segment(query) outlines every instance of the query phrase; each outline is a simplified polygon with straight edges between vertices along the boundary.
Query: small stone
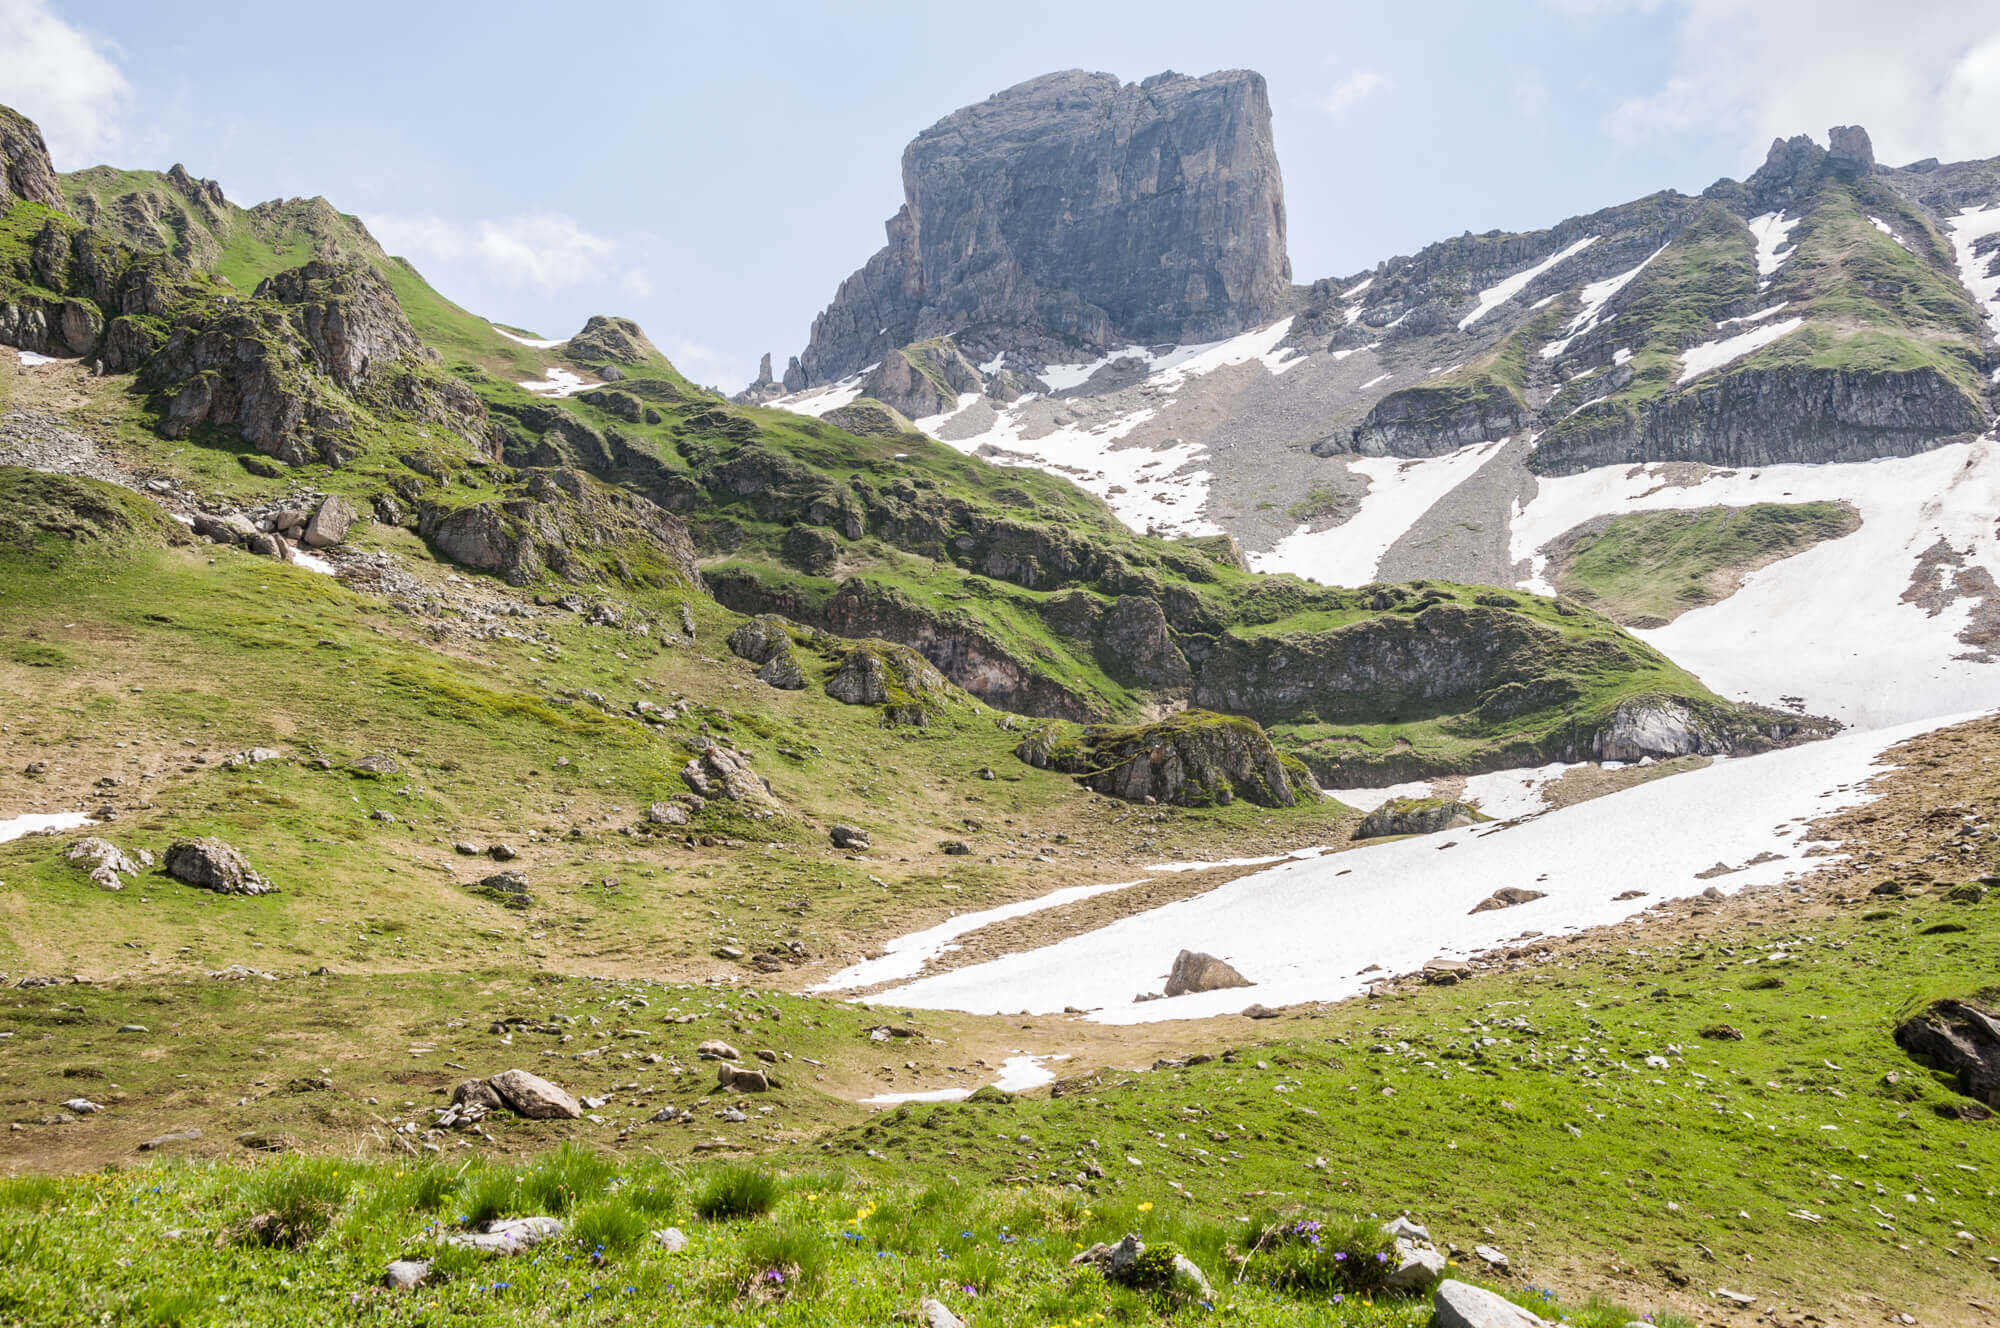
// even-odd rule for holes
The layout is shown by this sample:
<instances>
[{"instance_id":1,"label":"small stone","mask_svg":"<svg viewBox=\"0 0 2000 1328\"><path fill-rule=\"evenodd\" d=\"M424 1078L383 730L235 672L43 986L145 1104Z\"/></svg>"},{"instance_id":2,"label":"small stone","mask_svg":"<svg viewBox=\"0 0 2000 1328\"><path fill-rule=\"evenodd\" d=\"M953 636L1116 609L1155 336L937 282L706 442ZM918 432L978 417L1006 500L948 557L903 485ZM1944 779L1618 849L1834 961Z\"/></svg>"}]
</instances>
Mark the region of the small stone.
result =
<instances>
[{"instance_id":1,"label":"small stone","mask_svg":"<svg viewBox=\"0 0 2000 1328\"><path fill-rule=\"evenodd\" d=\"M668 1253L679 1253L686 1249L689 1243L689 1238L679 1227L669 1227L652 1233L657 1244Z\"/></svg>"},{"instance_id":2,"label":"small stone","mask_svg":"<svg viewBox=\"0 0 2000 1328\"><path fill-rule=\"evenodd\" d=\"M1541 1328L1547 1322L1494 1292L1454 1279L1446 1279L1438 1284L1433 1293L1434 1328Z\"/></svg>"},{"instance_id":3,"label":"small stone","mask_svg":"<svg viewBox=\"0 0 2000 1328\"><path fill-rule=\"evenodd\" d=\"M137 1151L144 1152L157 1151L177 1143L192 1142L202 1138L202 1131L197 1127L165 1134L145 1140L137 1146Z\"/></svg>"},{"instance_id":4,"label":"small stone","mask_svg":"<svg viewBox=\"0 0 2000 1328\"><path fill-rule=\"evenodd\" d=\"M489 846L485 853L493 860L504 862L513 860L519 856L517 848L505 843L496 843Z\"/></svg>"},{"instance_id":5,"label":"small stone","mask_svg":"<svg viewBox=\"0 0 2000 1328\"><path fill-rule=\"evenodd\" d=\"M1489 1245L1481 1244L1474 1247L1475 1255L1495 1270L1504 1271L1510 1267L1509 1257L1497 1248Z\"/></svg>"},{"instance_id":6,"label":"small stone","mask_svg":"<svg viewBox=\"0 0 2000 1328\"><path fill-rule=\"evenodd\" d=\"M700 1043L696 1050L697 1058L707 1060L724 1060L735 1061L741 1059L739 1053L733 1046L721 1041L713 1040Z\"/></svg>"},{"instance_id":7,"label":"small stone","mask_svg":"<svg viewBox=\"0 0 2000 1328\"><path fill-rule=\"evenodd\" d=\"M430 1271L430 1261L418 1259L392 1261L387 1267L383 1277L383 1285L391 1289L406 1290L413 1289L424 1282Z\"/></svg>"},{"instance_id":8,"label":"small stone","mask_svg":"<svg viewBox=\"0 0 2000 1328\"><path fill-rule=\"evenodd\" d=\"M488 1083L504 1104L517 1114L530 1119L578 1119L582 1113L580 1106L568 1093L546 1080L521 1069L510 1069L492 1077Z\"/></svg>"}]
</instances>

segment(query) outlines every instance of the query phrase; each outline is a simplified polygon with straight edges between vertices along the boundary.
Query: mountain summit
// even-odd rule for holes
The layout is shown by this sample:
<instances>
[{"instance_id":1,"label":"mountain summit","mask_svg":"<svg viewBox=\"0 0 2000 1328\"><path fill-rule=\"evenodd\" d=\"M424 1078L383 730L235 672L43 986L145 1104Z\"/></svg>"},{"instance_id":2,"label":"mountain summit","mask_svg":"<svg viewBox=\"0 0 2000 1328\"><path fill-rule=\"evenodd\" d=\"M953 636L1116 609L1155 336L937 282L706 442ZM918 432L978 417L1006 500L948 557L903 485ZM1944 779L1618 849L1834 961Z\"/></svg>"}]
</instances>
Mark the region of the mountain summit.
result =
<instances>
[{"instance_id":1,"label":"mountain summit","mask_svg":"<svg viewBox=\"0 0 2000 1328\"><path fill-rule=\"evenodd\" d=\"M948 116L918 136L902 154L905 204L887 223L888 244L842 284L832 304L815 320L809 346L785 372L788 390L834 381L882 358L883 352L939 335L987 327L1008 329L1010 346L1035 338L1101 349L1126 342L1192 342L1230 335L1278 316L1290 288L1283 195L1265 79L1242 69L1194 78L1166 71L1133 86L1110 74L1070 70L1032 79Z\"/></svg>"}]
</instances>

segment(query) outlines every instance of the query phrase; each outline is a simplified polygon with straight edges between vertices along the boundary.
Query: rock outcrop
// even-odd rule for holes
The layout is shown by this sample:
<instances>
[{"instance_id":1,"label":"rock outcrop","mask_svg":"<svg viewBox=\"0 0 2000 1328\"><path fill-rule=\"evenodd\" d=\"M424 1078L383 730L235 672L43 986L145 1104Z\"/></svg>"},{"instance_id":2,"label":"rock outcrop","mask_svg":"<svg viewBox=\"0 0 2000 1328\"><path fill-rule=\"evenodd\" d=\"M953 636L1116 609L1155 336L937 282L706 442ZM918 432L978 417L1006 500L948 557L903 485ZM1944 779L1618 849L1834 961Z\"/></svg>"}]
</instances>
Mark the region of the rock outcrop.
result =
<instances>
[{"instance_id":1,"label":"rock outcrop","mask_svg":"<svg viewBox=\"0 0 2000 1328\"><path fill-rule=\"evenodd\" d=\"M1480 816L1472 807L1450 798L1393 798L1367 814L1352 835L1355 840L1392 836L1426 834L1473 824Z\"/></svg>"},{"instance_id":2,"label":"rock outcrop","mask_svg":"<svg viewBox=\"0 0 2000 1328\"><path fill-rule=\"evenodd\" d=\"M513 496L460 506L429 500L418 510L418 531L439 555L466 567L495 574L514 586L530 585L547 573L579 584L608 574L625 583L665 588L700 588L701 577L692 540L682 519L640 495L602 483L580 471L561 468L531 473Z\"/></svg>"},{"instance_id":3,"label":"rock outcrop","mask_svg":"<svg viewBox=\"0 0 2000 1328\"><path fill-rule=\"evenodd\" d=\"M859 643L850 650L834 675L824 684L828 696L847 704L881 707L885 724L918 727L927 726L953 700L951 683L927 660L913 648L878 639Z\"/></svg>"},{"instance_id":4,"label":"rock outcrop","mask_svg":"<svg viewBox=\"0 0 2000 1328\"><path fill-rule=\"evenodd\" d=\"M584 328L560 348L560 353L572 360L592 364L637 365L663 360L663 356L636 322L628 318L594 315L587 319Z\"/></svg>"},{"instance_id":5,"label":"rock outcrop","mask_svg":"<svg viewBox=\"0 0 2000 1328\"><path fill-rule=\"evenodd\" d=\"M843 283L834 301L816 320L796 376L799 386L829 382L860 370L896 348L975 325L1010 327L1087 346L1210 340L1275 318L1289 294L1281 177L1271 137L1269 100L1262 76L1235 70L1197 79L1167 72L1129 86L1109 74L1070 70L1033 79L947 117L917 137L903 153L904 206L887 224L888 245Z\"/></svg>"},{"instance_id":6,"label":"rock outcrop","mask_svg":"<svg viewBox=\"0 0 2000 1328\"><path fill-rule=\"evenodd\" d=\"M1604 465L1680 460L1727 466L1849 462L1919 453L1985 429L1984 405L1937 368L1874 371L1781 366L1749 367L1697 381L1685 390L1639 408L1619 397L1585 405L1557 422L1539 438L1531 464L1540 474L1565 475Z\"/></svg>"},{"instance_id":7,"label":"rock outcrop","mask_svg":"<svg viewBox=\"0 0 2000 1328\"><path fill-rule=\"evenodd\" d=\"M1241 797L1265 807L1286 807L1322 799L1318 786L1300 763L1277 752L1255 720L1189 709L1156 723L1127 728L1092 726L1079 735L1052 724L1028 736L1015 751L1027 765L1075 774L1088 789L1133 802L1196 806L1226 805Z\"/></svg>"},{"instance_id":8,"label":"rock outcrop","mask_svg":"<svg viewBox=\"0 0 2000 1328\"><path fill-rule=\"evenodd\" d=\"M40 130L33 122L4 106L0 106L0 213L5 213L15 199L22 199L60 210L64 207L62 192Z\"/></svg>"},{"instance_id":9,"label":"rock outcrop","mask_svg":"<svg viewBox=\"0 0 2000 1328\"><path fill-rule=\"evenodd\" d=\"M492 1077L487 1083L500 1102L516 1114L529 1119L579 1119L582 1113L580 1106L572 1095L547 1080L521 1069L509 1069Z\"/></svg>"}]
</instances>

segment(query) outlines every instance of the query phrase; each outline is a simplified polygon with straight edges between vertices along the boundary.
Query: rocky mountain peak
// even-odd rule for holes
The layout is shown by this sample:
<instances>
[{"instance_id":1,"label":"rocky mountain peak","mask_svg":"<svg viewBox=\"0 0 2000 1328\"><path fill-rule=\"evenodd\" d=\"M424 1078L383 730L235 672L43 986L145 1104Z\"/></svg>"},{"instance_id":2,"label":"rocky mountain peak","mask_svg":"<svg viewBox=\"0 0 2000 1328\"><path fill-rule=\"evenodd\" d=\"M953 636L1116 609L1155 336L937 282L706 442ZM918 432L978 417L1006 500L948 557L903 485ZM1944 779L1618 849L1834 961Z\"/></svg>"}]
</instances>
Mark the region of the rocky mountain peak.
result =
<instances>
[{"instance_id":1,"label":"rocky mountain peak","mask_svg":"<svg viewBox=\"0 0 2000 1328\"><path fill-rule=\"evenodd\" d=\"M1871 174L1876 164L1871 141L1866 129L1858 126L1834 126L1829 131L1829 164L1841 171L1853 174Z\"/></svg>"},{"instance_id":2,"label":"rocky mountain peak","mask_svg":"<svg viewBox=\"0 0 2000 1328\"><path fill-rule=\"evenodd\" d=\"M181 163L175 163L167 173L168 182L189 202L220 212L228 203L219 183L211 179L203 179L192 176Z\"/></svg>"},{"instance_id":3,"label":"rocky mountain peak","mask_svg":"<svg viewBox=\"0 0 2000 1328\"><path fill-rule=\"evenodd\" d=\"M886 351L973 327L1009 329L1016 344L1103 348L1122 343L1191 342L1231 335L1276 317L1290 293L1282 183L1272 138L1268 92L1261 75L1237 69L1198 78L1163 72L1135 85L1108 74L1069 69L1029 80L946 117L913 140L903 153L904 205L886 224L888 244L842 284L832 304L815 321L810 342L786 386L826 383L880 360Z\"/></svg>"},{"instance_id":4,"label":"rocky mountain peak","mask_svg":"<svg viewBox=\"0 0 2000 1328\"><path fill-rule=\"evenodd\" d=\"M40 130L34 122L4 106L0 106L0 212L4 212L16 197L61 210L64 206L62 193Z\"/></svg>"}]
</instances>

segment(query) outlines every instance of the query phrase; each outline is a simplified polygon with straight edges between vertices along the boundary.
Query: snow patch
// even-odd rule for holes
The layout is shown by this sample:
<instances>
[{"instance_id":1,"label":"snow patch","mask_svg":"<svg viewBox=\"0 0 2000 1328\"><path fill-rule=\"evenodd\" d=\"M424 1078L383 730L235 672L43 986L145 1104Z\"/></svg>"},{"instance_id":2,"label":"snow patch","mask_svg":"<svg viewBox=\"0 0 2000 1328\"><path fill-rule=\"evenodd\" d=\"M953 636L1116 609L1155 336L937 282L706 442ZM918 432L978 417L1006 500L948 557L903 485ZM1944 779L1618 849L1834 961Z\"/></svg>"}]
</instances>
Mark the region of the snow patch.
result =
<instances>
[{"instance_id":1,"label":"snow patch","mask_svg":"<svg viewBox=\"0 0 2000 1328\"><path fill-rule=\"evenodd\" d=\"M1515 297L1537 278L1602 238L1594 235L1577 241L1538 264L1503 280L1481 291L1475 308L1458 323L1459 330L1465 330L1493 309Z\"/></svg>"},{"instance_id":2,"label":"snow patch","mask_svg":"<svg viewBox=\"0 0 2000 1328\"><path fill-rule=\"evenodd\" d=\"M1250 555L1254 569L1261 572L1288 572L1329 585L1356 586L1373 582L1380 559L1421 514L1479 469L1505 440L1461 448L1444 456L1412 460L1395 457L1359 457L1348 460L1349 470L1367 476L1371 486L1353 515L1337 526L1315 532L1305 523L1267 552Z\"/></svg>"},{"instance_id":3,"label":"snow patch","mask_svg":"<svg viewBox=\"0 0 2000 1328\"><path fill-rule=\"evenodd\" d=\"M1804 318L1795 316L1778 322L1755 328L1732 337L1703 343L1682 352L1682 370L1676 384L1684 384L1782 338L1803 325Z\"/></svg>"},{"instance_id":4,"label":"snow patch","mask_svg":"<svg viewBox=\"0 0 2000 1328\"><path fill-rule=\"evenodd\" d=\"M1758 322L1770 317L1789 306L1790 301L1781 301L1776 304L1751 314L1733 318L1718 320L1716 325L1718 329Z\"/></svg>"},{"instance_id":5,"label":"snow patch","mask_svg":"<svg viewBox=\"0 0 2000 1328\"><path fill-rule=\"evenodd\" d=\"M569 369L558 367L549 367L543 380L521 381L517 385L534 394L559 398L568 397L601 385L587 381Z\"/></svg>"},{"instance_id":6,"label":"snow patch","mask_svg":"<svg viewBox=\"0 0 2000 1328\"><path fill-rule=\"evenodd\" d=\"M0 844L31 834L77 828L95 823L83 812L46 814L29 813L0 821Z\"/></svg>"},{"instance_id":7,"label":"snow patch","mask_svg":"<svg viewBox=\"0 0 2000 1328\"><path fill-rule=\"evenodd\" d=\"M35 367L59 363L59 358L45 355L23 349L18 351L19 363L25 367Z\"/></svg>"},{"instance_id":8,"label":"snow patch","mask_svg":"<svg viewBox=\"0 0 2000 1328\"><path fill-rule=\"evenodd\" d=\"M336 574L336 569L332 563L326 559L302 548L294 548L290 559L295 565L319 574L332 576Z\"/></svg>"},{"instance_id":9,"label":"snow patch","mask_svg":"<svg viewBox=\"0 0 2000 1328\"><path fill-rule=\"evenodd\" d=\"M1869 216L1868 220L1873 227L1899 245L1908 250L1910 245L1888 224L1875 216Z\"/></svg>"},{"instance_id":10,"label":"snow patch","mask_svg":"<svg viewBox=\"0 0 2000 1328\"><path fill-rule=\"evenodd\" d=\"M565 339L542 340L521 336L497 325L489 325L497 333L508 340L527 347L538 349L552 349L565 344Z\"/></svg>"},{"instance_id":11,"label":"snow patch","mask_svg":"<svg viewBox=\"0 0 2000 1328\"><path fill-rule=\"evenodd\" d=\"M1393 377L1393 373L1385 372L1361 384L1357 390L1365 391Z\"/></svg>"},{"instance_id":12,"label":"snow patch","mask_svg":"<svg viewBox=\"0 0 2000 1328\"><path fill-rule=\"evenodd\" d=\"M1803 217L1787 218L1783 212L1763 214L1746 222L1756 244L1756 266L1760 277L1759 290L1768 285L1770 277L1777 272L1793 250L1787 243L1792 232L1802 221Z\"/></svg>"},{"instance_id":13,"label":"snow patch","mask_svg":"<svg viewBox=\"0 0 2000 1328\"><path fill-rule=\"evenodd\" d=\"M2000 253L1990 253L1983 258L1974 252L1976 242L2000 231L2000 206L1965 209L1946 223L1953 245L1962 284L1982 310L1995 334L2000 336Z\"/></svg>"},{"instance_id":14,"label":"snow patch","mask_svg":"<svg viewBox=\"0 0 2000 1328\"><path fill-rule=\"evenodd\" d=\"M1663 252L1666 246L1662 246L1629 270L1587 285L1580 291L1581 309L1566 327L1562 337L1546 343L1540 351L1543 358L1554 359L1563 354L1574 340L1600 325L1600 316L1605 305Z\"/></svg>"}]
</instances>

